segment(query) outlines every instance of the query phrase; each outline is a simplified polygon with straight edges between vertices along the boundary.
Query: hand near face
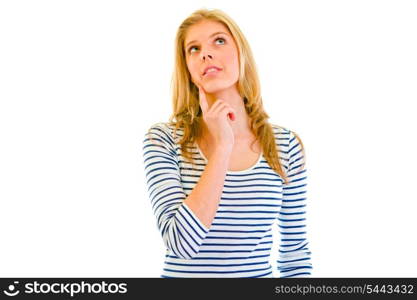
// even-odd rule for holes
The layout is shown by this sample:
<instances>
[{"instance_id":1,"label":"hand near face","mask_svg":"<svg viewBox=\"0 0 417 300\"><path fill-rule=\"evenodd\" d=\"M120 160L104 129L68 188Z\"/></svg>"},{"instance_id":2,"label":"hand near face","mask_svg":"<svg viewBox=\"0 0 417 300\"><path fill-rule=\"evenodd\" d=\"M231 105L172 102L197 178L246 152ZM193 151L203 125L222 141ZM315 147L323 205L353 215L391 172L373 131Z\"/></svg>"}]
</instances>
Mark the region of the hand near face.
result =
<instances>
[{"instance_id":1,"label":"hand near face","mask_svg":"<svg viewBox=\"0 0 417 300\"><path fill-rule=\"evenodd\" d=\"M209 106L206 93L203 87L197 84L199 91L199 102L202 112L202 116L210 132L214 139L215 146L219 146L228 148L232 148L234 144L234 135L230 122L235 120L235 112L231 106L228 103L221 99L217 99L209 108Z\"/></svg>"}]
</instances>

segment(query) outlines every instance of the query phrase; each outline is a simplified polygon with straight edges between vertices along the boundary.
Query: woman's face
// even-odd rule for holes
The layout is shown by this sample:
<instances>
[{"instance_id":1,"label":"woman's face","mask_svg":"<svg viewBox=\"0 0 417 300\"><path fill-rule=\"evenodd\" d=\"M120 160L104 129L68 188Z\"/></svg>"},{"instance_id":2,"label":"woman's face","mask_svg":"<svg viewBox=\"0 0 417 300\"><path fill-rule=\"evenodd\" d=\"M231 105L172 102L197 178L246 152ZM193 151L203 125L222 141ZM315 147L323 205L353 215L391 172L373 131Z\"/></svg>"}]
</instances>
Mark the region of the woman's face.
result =
<instances>
[{"instance_id":1,"label":"woman's face","mask_svg":"<svg viewBox=\"0 0 417 300\"><path fill-rule=\"evenodd\" d=\"M237 46L227 27L219 22L208 20L204 20L191 26L188 30L185 38L184 47L187 66L193 82L203 86L208 93L213 93L217 91L229 88L235 84L239 77L239 62ZM222 69L216 72L203 75L205 68L212 65Z\"/></svg>"}]
</instances>

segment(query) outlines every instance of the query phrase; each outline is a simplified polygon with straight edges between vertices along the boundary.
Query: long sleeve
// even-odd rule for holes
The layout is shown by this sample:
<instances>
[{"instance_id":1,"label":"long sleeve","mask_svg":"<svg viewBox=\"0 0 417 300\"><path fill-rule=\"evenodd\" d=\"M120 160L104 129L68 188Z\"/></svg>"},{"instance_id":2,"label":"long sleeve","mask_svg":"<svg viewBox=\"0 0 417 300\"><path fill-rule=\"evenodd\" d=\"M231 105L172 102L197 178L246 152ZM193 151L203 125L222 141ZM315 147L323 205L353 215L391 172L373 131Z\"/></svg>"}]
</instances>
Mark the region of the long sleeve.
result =
<instances>
[{"instance_id":1,"label":"long sleeve","mask_svg":"<svg viewBox=\"0 0 417 300\"><path fill-rule=\"evenodd\" d=\"M197 254L202 243L209 230L197 217L189 207L183 202L186 196L181 184L179 163L176 154L174 141L169 133L169 129L164 123L158 123L153 125L145 135L143 142L143 157L147 189L153 212L156 218L157 226L162 236L165 246L175 255L181 258L188 259L193 258Z\"/></svg>"},{"instance_id":2,"label":"long sleeve","mask_svg":"<svg viewBox=\"0 0 417 300\"><path fill-rule=\"evenodd\" d=\"M305 164L305 158L301 147L302 145L294 133L290 130L289 134L288 157L288 164L286 167L289 183L283 185L283 199L281 208L277 223L281 238L281 242L279 248L277 267L281 277L310 277L312 268L311 257L311 253L308 248L308 241L306 227L307 175L307 170Z\"/></svg>"}]
</instances>

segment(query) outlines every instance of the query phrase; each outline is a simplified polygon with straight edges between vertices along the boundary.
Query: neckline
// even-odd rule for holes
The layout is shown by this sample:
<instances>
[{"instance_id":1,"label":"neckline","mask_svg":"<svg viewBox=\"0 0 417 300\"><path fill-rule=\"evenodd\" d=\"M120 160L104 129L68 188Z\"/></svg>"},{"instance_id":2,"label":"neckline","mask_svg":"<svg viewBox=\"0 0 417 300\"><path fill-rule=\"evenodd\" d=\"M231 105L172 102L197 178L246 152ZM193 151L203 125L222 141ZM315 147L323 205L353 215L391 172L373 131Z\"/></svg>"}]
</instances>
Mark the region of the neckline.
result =
<instances>
[{"instance_id":1,"label":"neckline","mask_svg":"<svg viewBox=\"0 0 417 300\"><path fill-rule=\"evenodd\" d=\"M263 151L261 151L257 160L253 165L246 169L242 170L227 170L227 173L231 174L235 174L244 173L253 170L255 167L259 165L262 159L263 155ZM207 165L208 161L208 160L203 153L200 148L197 142L195 142L195 145L199 154L204 160L206 163Z\"/></svg>"}]
</instances>

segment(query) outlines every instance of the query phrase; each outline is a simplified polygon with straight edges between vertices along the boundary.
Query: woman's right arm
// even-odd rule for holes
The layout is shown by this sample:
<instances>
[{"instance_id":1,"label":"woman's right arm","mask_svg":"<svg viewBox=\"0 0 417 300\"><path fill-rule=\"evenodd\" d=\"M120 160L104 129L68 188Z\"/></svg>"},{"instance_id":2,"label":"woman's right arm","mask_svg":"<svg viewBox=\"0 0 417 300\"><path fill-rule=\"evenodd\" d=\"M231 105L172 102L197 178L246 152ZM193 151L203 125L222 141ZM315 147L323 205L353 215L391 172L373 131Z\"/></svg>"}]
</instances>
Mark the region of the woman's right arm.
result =
<instances>
[{"instance_id":1,"label":"woman's right arm","mask_svg":"<svg viewBox=\"0 0 417 300\"><path fill-rule=\"evenodd\" d=\"M196 256L209 230L210 225L216 213L224 181L228 161L227 150L221 151L214 151L199 181L187 198L181 182L180 167L175 151L175 146L167 126L153 125L144 136L143 145L143 159L145 171L146 184L151 205L165 246L175 255L181 258L190 259ZM215 149L222 150L219 146Z\"/></svg>"},{"instance_id":2,"label":"woman's right arm","mask_svg":"<svg viewBox=\"0 0 417 300\"><path fill-rule=\"evenodd\" d=\"M200 86L200 103L205 121L213 138L213 152L198 182L187 198L182 186L179 163L176 155L174 142L167 130L158 126L153 126L145 136L143 143L143 154L148 191L154 213L157 219L157 224L166 247L173 253L181 258L190 259L196 256L208 232L217 210L224 185L225 178L234 141L233 132L228 119L229 114L232 122L235 118L233 109L226 103L220 99L209 107L205 95L205 91Z\"/></svg>"},{"instance_id":3,"label":"woman's right arm","mask_svg":"<svg viewBox=\"0 0 417 300\"><path fill-rule=\"evenodd\" d=\"M203 241L209 230L199 219L184 201L186 197L181 181L180 166L175 151L175 146L167 126L157 124L152 126L144 136L142 153L144 165L146 185L153 212L156 218L156 222L166 248L173 254L184 259L192 259L198 252Z\"/></svg>"}]
</instances>

